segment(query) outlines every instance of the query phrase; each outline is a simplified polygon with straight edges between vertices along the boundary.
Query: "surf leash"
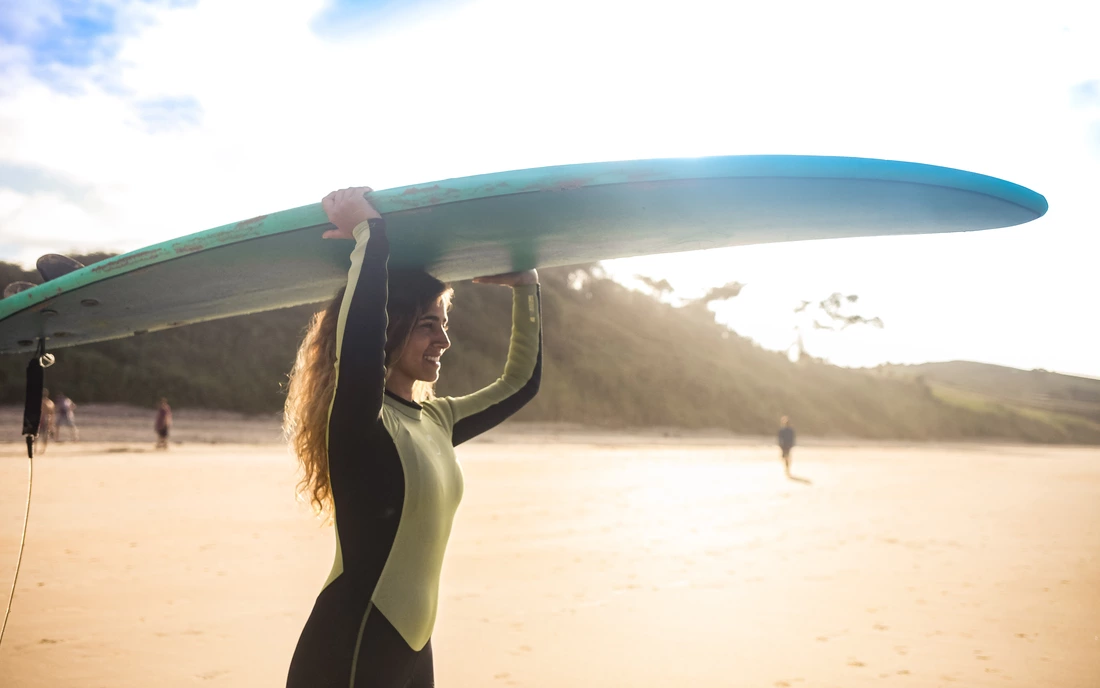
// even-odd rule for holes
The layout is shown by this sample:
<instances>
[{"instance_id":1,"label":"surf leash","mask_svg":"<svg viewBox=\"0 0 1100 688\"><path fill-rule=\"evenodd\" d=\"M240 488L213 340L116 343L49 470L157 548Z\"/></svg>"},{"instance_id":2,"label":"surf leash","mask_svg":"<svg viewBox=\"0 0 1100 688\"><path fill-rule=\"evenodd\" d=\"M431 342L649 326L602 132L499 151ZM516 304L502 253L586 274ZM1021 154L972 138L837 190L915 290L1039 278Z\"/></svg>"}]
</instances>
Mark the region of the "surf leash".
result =
<instances>
[{"instance_id":1,"label":"surf leash","mask_svg":"<svg viewBox=\"0 0 1100 688\"><path fill-rule=\"evenodd\" d=\"M23 426L23 433L26 439L29 467L28 488L22 532L13 582L6 607L3 623L0 627L0 645L2 643L13 601L25 546L33 486L33 458L34 442L38 435L41 416L44 381L44 369L52 365L55 360L54 356L46 352L44 339L40 339L36 353L27 366L26 383L26 393Z\"/></svg>"}]
</instances>

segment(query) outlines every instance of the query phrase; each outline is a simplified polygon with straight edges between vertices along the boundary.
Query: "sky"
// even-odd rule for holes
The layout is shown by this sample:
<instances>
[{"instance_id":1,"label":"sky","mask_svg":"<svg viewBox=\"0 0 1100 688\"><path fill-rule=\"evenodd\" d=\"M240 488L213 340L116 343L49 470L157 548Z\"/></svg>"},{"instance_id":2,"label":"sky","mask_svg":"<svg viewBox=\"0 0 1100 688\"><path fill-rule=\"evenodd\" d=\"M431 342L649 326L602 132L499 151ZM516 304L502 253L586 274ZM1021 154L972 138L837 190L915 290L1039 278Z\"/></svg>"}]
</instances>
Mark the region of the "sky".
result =
<instances>
[{"instance_id":1,"label":"sky","mask_svg":"<svg viewBox=\"0 0 1100 688\"><path fill-rule=\"evenodd\" d=\"M637 275L670 282L673 303L701 297L711 288L734 281L746 285L737 298L710 304L720 322L774 350L789 349L801 328L808 352L847 367L962 359L1100 377L1097 328L1100 168L1100 31L1087 2L1012 3L957 0L899 4L867 1L745 3L709 2L451 0L262 2L255 0L7 0L0 4L0 259L30 265L42 253L101 250L124 251L269 212L312 203L332 189L360 184L381 188L487 172L581 162L708 155L779 154L864 156L945 165L1008 179L1044 194L1051 205L1046 217L1019 227L958 235L853 239L754 246L606 262L608 275L643 290ZM880 317L885 325L825 332L792 311L802 300L817 302L835 292L860 296L850 312Z\"/></svg>"}]
</instances>

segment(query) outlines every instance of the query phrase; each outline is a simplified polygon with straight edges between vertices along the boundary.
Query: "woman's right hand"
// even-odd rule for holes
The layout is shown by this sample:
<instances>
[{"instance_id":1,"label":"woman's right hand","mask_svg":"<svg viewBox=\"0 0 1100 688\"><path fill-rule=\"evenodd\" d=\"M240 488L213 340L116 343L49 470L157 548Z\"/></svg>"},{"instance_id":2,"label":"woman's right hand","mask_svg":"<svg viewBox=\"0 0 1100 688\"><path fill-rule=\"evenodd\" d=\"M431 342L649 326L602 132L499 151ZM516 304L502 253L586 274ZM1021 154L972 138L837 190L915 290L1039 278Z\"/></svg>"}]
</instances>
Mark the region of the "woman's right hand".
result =
<instances>
[{"instance_id":1,"label":"woman's right hand","mask_svg":"<svg viewBox=\"0 0 1100 688\"><path fill-rule=\"evenodd\" d=\"M322 206L330 222L336 226L336 230L329 230L323 233L323 238L330 239L354 239L352 232L356 226L367 220L382 217L363 195L372 191L370 187L351 187L332 192L322 199Z\"/></svg>"}]
</instances>

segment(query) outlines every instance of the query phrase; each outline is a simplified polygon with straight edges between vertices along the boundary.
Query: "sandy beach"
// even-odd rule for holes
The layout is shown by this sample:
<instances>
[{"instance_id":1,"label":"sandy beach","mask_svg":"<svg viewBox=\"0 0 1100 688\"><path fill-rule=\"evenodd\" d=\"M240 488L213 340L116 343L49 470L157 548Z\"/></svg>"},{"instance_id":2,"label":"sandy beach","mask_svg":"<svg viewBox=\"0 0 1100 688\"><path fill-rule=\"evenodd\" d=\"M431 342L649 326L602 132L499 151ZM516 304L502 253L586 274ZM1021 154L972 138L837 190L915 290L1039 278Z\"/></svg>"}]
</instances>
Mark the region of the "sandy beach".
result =
<instances>
[{"instance_id":1,"label":"sandy beach","mask_svg":"<svg viewBox=\"0 0 1100 688\"><path fill-rule=\"evenodd\" d=\"M1100 451L1091 448L961 445L883 445L809 442L794 452L795 481L787 480L767 441L706 436L672 437L506 427L458 449L467 483L444 568L441 611L433 641L438 686L570 686L1056 686L1090 688L1100 685ZM83 442L54 444L35 462L34 495L27 546L7 635L0 650L0 684L13 687L281 686L296 639L333 561L333 534L292 498L295 468L272 419L255 421L246 435L228 420L222 432L180 429L169 452L153 452L151 429L120 442L97 437L88 421ZM0 586L6 599L15 562L26 488L27 460L18 442L0 443ZM135 414L144 429L152 416Z\"/></svg>"}]
</instances>

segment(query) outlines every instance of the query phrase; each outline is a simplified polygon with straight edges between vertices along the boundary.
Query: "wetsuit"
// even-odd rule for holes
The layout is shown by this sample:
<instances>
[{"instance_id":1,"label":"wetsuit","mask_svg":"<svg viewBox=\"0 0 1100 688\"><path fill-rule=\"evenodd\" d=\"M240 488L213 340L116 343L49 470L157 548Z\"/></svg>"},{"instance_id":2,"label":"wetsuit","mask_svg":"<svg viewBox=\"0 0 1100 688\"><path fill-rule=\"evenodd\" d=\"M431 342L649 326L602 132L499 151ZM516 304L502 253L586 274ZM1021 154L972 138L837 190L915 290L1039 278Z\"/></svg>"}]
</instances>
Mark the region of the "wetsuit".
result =
<instances>
[{"instance_id":1,"label":"wetsuit","mask_svg":"<svg viewBox=\"0 0 1100 688\"><path fill-rule=\"evenodd\" d=\"M383 220L374 219L355 227L356 244L337 330L337 385L329 416L328 437L329 470L335 514L336 548L334 567L308 619L291 662L287 687L418 688L434 685L430 639L436 615L443 554L464 486L453 447L499 424L526 404L537 392L541 374L541 322L538 284L514 287L512 339L503 376L489 386L469 396L438 398L417 405L385 391L385 364L388 242Z\"/></svg>"}]
</instances>

